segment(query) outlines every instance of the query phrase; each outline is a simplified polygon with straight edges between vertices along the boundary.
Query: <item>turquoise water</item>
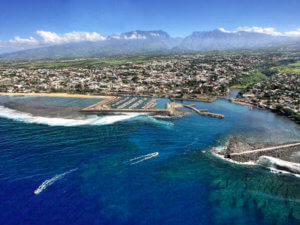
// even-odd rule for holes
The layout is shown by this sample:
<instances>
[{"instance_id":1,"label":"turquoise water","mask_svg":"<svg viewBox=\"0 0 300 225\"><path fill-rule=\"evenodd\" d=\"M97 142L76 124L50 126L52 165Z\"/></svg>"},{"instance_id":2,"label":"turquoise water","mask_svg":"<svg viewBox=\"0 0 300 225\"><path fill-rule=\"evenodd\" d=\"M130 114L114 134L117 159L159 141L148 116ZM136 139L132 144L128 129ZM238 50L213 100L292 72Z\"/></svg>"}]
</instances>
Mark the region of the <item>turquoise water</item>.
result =
<instances>
[{"instance_id":1,"label":"turquoise water","mask_svg":"<svg viewBox=\"0 0 300 225\"><path fill-rule=\"evenodd\" d=\"M252 110L248 107L229 103L226 99L220 99L213 103L185 102L227 116L223 120L200 116L191 112L187 117L172 119L161 119L135 114L85 118L73 110L99 101L99 99L53 98L14 98L0 97L0 104L0 197L0 224L191 224L300 224L300 179L292 175L273 173L259 166L247 166L230 163L216 157L210 153L211 146L222 146L229 135L242 135L251 140L278 143L300 140L300 129L298 125L284 118L263 110ZM159 104L166 101L162 99Z\"/></svg>"}]
</instances>

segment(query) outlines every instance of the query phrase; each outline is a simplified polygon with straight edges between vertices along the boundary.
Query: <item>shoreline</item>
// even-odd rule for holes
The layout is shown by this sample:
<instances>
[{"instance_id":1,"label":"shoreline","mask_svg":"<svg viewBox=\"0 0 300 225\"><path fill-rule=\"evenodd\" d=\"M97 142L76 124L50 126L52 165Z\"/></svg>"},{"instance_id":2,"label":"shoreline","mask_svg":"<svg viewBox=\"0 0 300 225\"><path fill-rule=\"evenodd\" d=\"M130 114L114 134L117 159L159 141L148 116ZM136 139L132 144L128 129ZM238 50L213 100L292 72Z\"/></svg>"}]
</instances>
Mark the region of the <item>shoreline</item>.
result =
<instances>
[{"instance_id":1,"label":"shoreline","mask_svg":"<svg viewBox=\"0 0 300 225\"><path fill-rule=\"evenodd\" d=\"M245 102L234 99L236 98L233 98L229 99L230 102L235 104L249 106L258 108L256 106L250 103Z\"/></svg>"},{"instance_id":2,"label":"shoreline","mask_svg":"<svg viewBox=\"0 0 300 225\"><path fill-rule=\"evenodd\" d=\"M170 100L183 101L191 101L204 102L211 103L217 100L218 97L221 97L219 96L212 96L214 97L206 96L208 97L198 98L193 99L191 98L169 98Z\"/></svg>"},{"instance_id":3,"label":"shoreline","mask_svg":"<svg viewBox=\"0 0 300 225\"><path fill-rule=\"evenodd\" d=\"M97 98L102 99L111 98L112 96L97 95L93 95L77 94L59 93L33 93L35 92L29 93L12 93L0 92L0 96L27 96L44 97L66 97L83 98Z\"/></svg>"}]
</instances>

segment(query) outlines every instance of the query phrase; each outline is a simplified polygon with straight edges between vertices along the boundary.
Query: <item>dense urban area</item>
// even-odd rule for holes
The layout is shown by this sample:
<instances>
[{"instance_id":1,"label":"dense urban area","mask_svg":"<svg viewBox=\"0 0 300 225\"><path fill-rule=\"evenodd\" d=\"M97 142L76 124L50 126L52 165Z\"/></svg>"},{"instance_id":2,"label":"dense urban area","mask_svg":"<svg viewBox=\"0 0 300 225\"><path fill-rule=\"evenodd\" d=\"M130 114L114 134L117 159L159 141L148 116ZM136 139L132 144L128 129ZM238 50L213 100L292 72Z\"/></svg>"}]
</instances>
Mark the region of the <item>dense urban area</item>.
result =
<instances>
[{"instance_id":1,"label":"dense urban area","mask_svg":"<svg viewBox=\"0 0 300 225\"><path fill-rule=\"evenodd\" d=\"M223 52L223 53L189 54L154 56L143 56L115 58L105 58L50 60L22 62L2 62L0 69L0 92L15 93L38 93L60 92L105 95L128 95L160 97L182 100L189 100L212 101L218 96L225 96L231 88L242 88L240 94L232 102L246 104L272 110L288 116L299 121L300 86L299 57L294 55L278 53L250 52L245 53L235 52Z\"/></svg>"}]
</instances>

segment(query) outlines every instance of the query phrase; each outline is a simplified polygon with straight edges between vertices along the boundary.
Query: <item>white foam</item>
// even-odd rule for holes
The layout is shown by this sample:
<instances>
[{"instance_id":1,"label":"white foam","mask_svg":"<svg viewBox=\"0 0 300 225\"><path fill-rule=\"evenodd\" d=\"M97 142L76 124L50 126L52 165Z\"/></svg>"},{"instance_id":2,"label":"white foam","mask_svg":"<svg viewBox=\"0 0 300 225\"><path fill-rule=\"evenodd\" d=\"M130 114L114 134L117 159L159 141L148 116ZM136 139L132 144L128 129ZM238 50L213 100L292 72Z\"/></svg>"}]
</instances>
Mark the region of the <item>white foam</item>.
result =
<instances>
[{"instance_id":1,"label":"white foam","mask_svg":"<svg viewBox=\"0 0 300 225\"><path fill-rule=\"evenodd\" d=\"M175 125L174 124L174 123L168 121L155 119L158 118L159 117L155 116L156 118L155 118L151 116L147 116L145 120L158 125L162 126L166 128L170 128Z\"/></svg>"},{"instance_id":2,"label":"white foam","mask_svg":"<svg viewBox=\"0 0 300 225\"><path fill-rule=\"evenodd\" d=\"M270 167L274 172L281 171L290 172L296 174L300 174L300 164L298 163L289 162L287 161L272 157L268 156L261 156L257 162L259 165Z\"/></svg>"},{"instance_id":3,"label":"white foam","mask_svg":"<svg viewBox=\"0 0 300 225\"><path fill-rule=\"evenodd\" d=\"M100 117L98 116L93 116L87 117L83 119L77 119L57 118L53 118L37 116L33 116L32 114L18 111L1 106L0 107L0 117L28 123L43 124L51 126L71 126L94 125L103 125L112 124L116 122L133 118L145 114L137 113L128 113L117 115L109 115Z\"/></svg>"},{"instance_id":4,"label":"white foam","mask_svg":"<svg viewBox=\"0 0 300 225\"><path fill-rule=\"evenodd\" d=\"M218 146L213 148L213 151L217 153L220 153L225 151L227 147L228 146L223 145L225 146Z\"/></svg>"},{"instance_id":5,"label":"white foam","mask_svg":"<svg viewBox=\"0 0 300 225\"><path fill-rule=\"evenodd\" d=\"M59 174L50 179L44 181L34 192L35 195L39 194L49 186L51 185L58 180L61 179L68 174L77 170L77 168L73 169L61 174Z\"/></svg>"},{"instance_id":6,"label":"white foam","mask_svg":"<svg viewBox=\"0 0 300 225\"><path fill-rule=\"evenodd\" d=\"M243 165L247 165L252 166L257 165L257 163L253 161L244 162L240 162L233 160L229 158L225 158L224 155L218 154L217 152L211 151L212 154L217 157L223 160L236 164Z\"/></svg>"},{"instance_id":7,"label":"white foam","mask_svg":"<svg viewBox=\"0 0 300 225\"><path fill-rule=\"evenodd\" d=\"M129 160L131 163L132 161L131 165L133 165L144 161L150 159L159 155L159 152L155 152L153 153L152 153L140 156L137 157Z\"/></svg>"}]
</instances>

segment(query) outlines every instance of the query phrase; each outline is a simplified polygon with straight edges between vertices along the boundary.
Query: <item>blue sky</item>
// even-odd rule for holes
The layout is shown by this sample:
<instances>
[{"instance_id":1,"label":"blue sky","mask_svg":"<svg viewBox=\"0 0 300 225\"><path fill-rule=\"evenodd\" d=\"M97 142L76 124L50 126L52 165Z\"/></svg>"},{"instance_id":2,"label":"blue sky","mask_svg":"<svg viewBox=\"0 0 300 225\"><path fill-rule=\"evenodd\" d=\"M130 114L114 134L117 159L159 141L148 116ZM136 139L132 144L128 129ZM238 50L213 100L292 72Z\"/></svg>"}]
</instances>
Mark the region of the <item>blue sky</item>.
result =
<instances>
[{"instance_id":1,"label":"blue sky","mask_svg":"<svg viewBox=\"0 0 300 225\"><path fill-rule=\"evenodd\" d=\"M43 38L35 32L40 31L46 31L61 35L65 33L77 31L88 32L96 32L101 35L110 35L119 32L124 32L134 30L150 30L161 29L173 36L185 36L190 34L194 31L199 31L216 29L221 27L231 31L235 30L239 27L253 27L270 28L283 33L289 31L297 31L300 27L300 0L183 0L91 0L1 0L0 9L0 44L4 45L8 41L18 37L22 38L26 40L31 37L35 39Z\"/></svg>"}]
</instances>

